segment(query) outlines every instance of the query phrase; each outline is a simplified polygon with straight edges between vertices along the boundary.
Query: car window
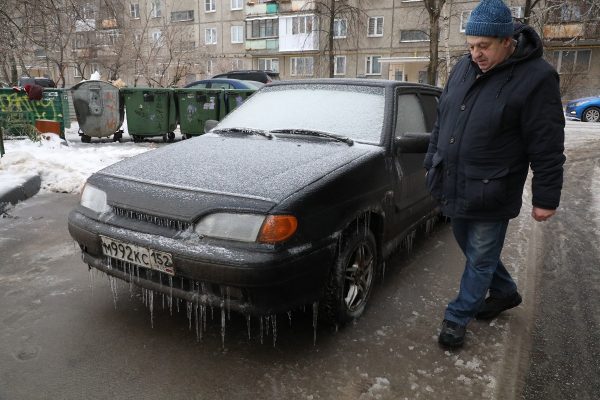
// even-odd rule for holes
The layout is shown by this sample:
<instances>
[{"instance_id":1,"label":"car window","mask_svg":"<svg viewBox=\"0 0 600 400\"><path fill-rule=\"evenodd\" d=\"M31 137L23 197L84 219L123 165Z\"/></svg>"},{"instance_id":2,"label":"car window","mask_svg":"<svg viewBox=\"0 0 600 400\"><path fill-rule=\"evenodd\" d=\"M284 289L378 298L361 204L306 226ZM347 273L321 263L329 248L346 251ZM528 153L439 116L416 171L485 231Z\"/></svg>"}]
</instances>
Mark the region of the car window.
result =
<instances>
[{"instance_id":1,"label":"car window","mask_svg":"<svg viewBox=\"0 0 600 400\"><path fill-rule=\"evenodd\" d=\"M403 135L408 132L413 133L423 133L428 132L426 127L425 120L421 104L416 94L399 94L397 100L397 106L396 121L395 136L398 137Z\"/></svg>"},{"instance_id":2,"label":"car window","mask_svg":"<svg viewBox=\"0 0 600 400\"><path fill-rule=\"evenodd\" d=\"M437 117L438 96L431 94L427 93L423 93L420 95L423 108L424 108L426 124L427 128L427 132L433 132L433 127L436 121Z\"/></svg>"},{"instance_id":3,"label":"car window","mask_svg":"<svg viewBox=\"0 0 600 400\"><path fill-rule=\"evenodd\" d=\"M190 88L199 89L206 88L209 86L205 83L197 83L199 84L195 84L192 86L187 86Z\"/></svg>"},{"instance_id":4,"label":"car window","mask_svg":"<svg viewBox=\"0 0 600 400\"><path fill-rule=\"evenodd\" d=\"M230 83L214 82L212 82L211 88L216 89L232 89L233 87Z\"/></svg>"},{"instance_id":5,"label":"car window","mask_svg":"<svg viewBox=\"0 0 600 400\"><path fill-rule=\"evenodd\" d=\"M385 102L385 91L383 87L376 87L356 85L327 84L319 85L298 85L289 86L265 86L228 116L219 124L219 128L244 127L269 131L279 129L305 129L322 131L346 136L357 141L380 144L383 129Z\"/></svg>"}]
</instances>

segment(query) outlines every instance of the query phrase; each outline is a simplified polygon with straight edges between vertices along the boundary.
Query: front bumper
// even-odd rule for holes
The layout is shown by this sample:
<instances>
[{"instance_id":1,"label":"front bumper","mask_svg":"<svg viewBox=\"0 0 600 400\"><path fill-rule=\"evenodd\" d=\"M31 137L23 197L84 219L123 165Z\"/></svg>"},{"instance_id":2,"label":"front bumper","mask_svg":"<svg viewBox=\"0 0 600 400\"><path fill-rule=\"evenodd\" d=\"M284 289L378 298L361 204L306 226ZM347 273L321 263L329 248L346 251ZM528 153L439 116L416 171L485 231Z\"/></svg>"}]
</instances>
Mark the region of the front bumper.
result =
<instances>
[{"instance_id":1,"label":"front bumper","mask_svg":"<svg viewBox=\"0 0 600 400\"><path fill-rule=\"evenodd\" d=\"M320 299L334 261L337 243L334 237L319 246L307 246L290 250L260 249L237 247L226 247L214 242L184 240L129 230L104 223L88 217L75 210L69 216L68 226L70 234L80 245L85 263L110 275L141 287L203 305L222 306L227 302L227 307L244 314L263 315L288 311ZM172 254L175 271L175 276L105 257L102 253L100 235Z\"/></svg>"}]
</instances>

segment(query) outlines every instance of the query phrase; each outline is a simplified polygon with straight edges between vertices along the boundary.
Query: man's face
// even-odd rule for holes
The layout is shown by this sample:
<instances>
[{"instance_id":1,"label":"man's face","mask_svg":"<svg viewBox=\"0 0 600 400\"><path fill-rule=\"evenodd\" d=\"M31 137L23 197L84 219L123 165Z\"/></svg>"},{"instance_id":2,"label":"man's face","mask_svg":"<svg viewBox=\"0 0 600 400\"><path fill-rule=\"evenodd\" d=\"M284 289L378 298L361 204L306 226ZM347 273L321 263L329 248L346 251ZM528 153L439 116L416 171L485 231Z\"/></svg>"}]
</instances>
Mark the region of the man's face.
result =
<instances>
[{"instance_id":1,"label":"man's face","mask_svg":"<svg viewBox=\"0 0 600 400\"><path fill-rule=\"evenodd\" d=\"M510 38L501 38L481 36L467 36L467 42L473 61L478 65L482 72L486 72L504 61L510 56L512 51L511 40Z\"/></svg>"}]
</instances>

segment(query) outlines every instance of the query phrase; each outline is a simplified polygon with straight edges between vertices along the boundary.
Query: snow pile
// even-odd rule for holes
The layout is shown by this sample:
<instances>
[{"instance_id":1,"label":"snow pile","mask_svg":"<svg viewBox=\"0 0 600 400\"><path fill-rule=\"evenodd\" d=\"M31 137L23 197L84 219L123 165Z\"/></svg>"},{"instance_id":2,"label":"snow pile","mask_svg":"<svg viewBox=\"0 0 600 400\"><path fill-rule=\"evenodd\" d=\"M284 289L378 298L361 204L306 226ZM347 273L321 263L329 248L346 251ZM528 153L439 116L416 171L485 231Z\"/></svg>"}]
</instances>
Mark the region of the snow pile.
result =
<instances>
[{"instance_id":1,"label":"snow pile","mask_svg":"<svg viewBox=\"0 0 600 400\"><path fill-rule=\"evenodd\" d=\"M157 147L155 143L134 144L130 142L124 143L113 142L86 144L81 143L78 134L78 125L74 122L65 134L67 140L60 139L56 134L42 134L39 142L34 142L28 139L20 140L5 140L6 153L0 160L0 192L22 184L28 176L39 174L42 181L41 191L52 192L79 193L87 178L93 173L105 167L128 157L148 151Z\"/></svg>"}]
</instances>

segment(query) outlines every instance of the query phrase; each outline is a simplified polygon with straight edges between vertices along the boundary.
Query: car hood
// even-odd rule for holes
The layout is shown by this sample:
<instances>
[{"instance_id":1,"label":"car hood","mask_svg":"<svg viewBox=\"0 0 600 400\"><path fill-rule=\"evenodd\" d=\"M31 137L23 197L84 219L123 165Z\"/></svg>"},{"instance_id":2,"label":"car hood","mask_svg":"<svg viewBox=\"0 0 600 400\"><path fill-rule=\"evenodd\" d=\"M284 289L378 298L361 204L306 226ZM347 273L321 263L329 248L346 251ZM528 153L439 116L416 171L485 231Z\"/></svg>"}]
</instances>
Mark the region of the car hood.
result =
<instances>
[{"instance_id":1,"label":"car hood","mask_svg":"<svg viewBox=\"0 0 600 400\"><path fill-rule=\"evenodd\" d=\"M345 143L308 138L303 138L299 140L276 138L270 140L260 136L237 136L208 134L203 136L173 144L121 161L98 172L90 182L101 180L108 181L101 185L109 194L109 203L138 209L141 202L145 208L157 210L166 208L158 204L171 201L182 217L192 217L215 207L227 208L232 207L256 209L265 212L289 196L347 164L381 147L356 143L351 146ZM200 200L199 195L212 197ZM156 204L152 206L154 196Z\"/></svg>"}]
</instances>

